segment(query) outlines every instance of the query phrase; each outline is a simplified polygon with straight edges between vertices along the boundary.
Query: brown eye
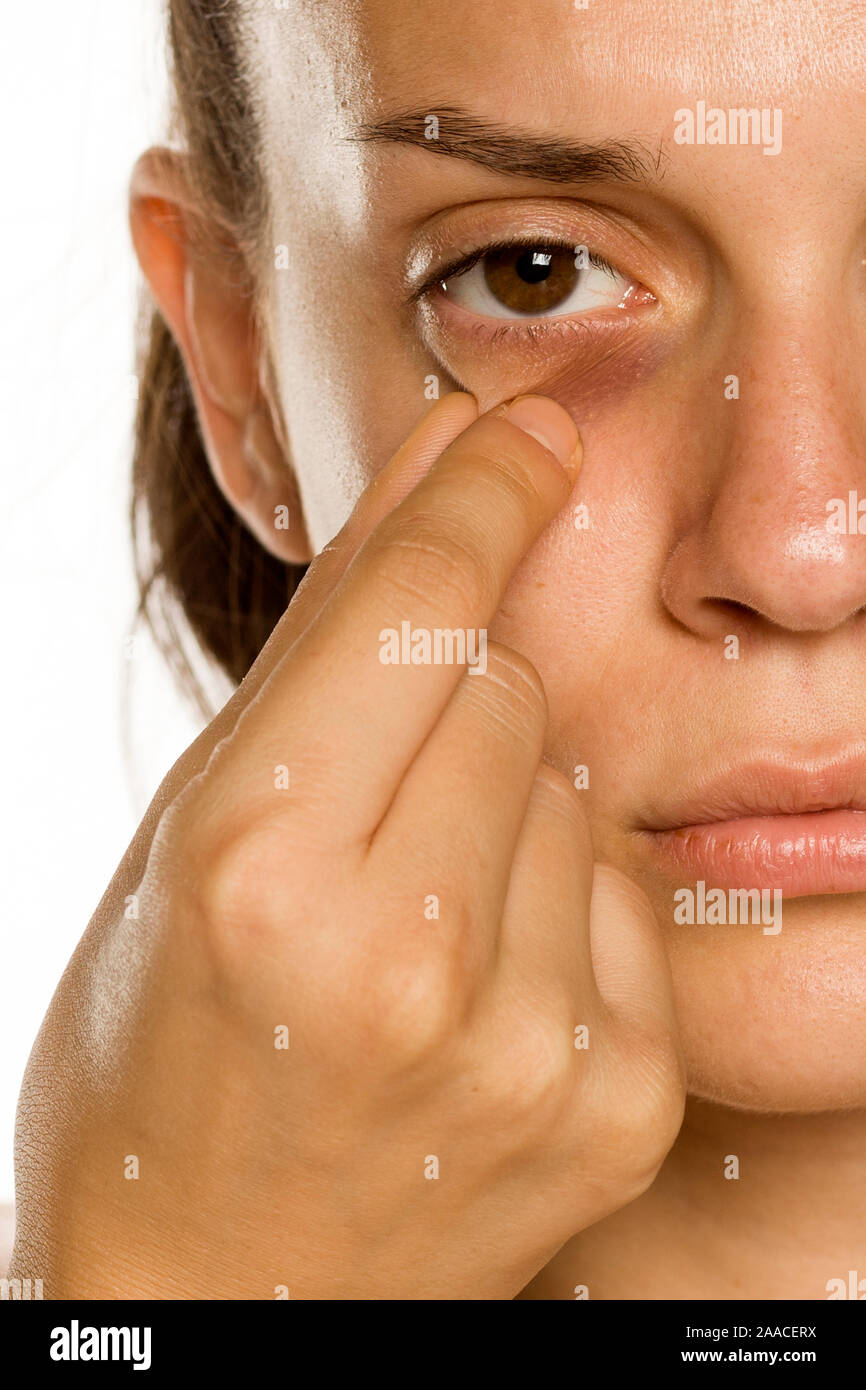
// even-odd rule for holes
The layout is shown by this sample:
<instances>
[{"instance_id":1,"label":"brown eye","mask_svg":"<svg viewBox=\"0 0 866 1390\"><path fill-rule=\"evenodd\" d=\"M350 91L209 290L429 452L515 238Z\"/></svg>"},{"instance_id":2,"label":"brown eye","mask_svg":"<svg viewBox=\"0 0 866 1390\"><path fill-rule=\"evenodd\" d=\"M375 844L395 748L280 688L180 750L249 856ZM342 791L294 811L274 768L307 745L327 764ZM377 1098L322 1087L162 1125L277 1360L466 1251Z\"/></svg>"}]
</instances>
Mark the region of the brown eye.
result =
<instances>
[{"instance_id":1,"label":"brown eye","mask_svg":"<svg viewBox=\"0 0 866 1390\"><path fill-rule=\"evenodd\" d=\"M478 316L497 319L580 316L596 310L608 310L620 304L634 284L584 245L550 244L540 241L491 244L476 251L466 265L454 265L447 274L434 277L434 281L447 299Z\"/></svg>"},{"instance_id":2,"label":"brown eye","mask_svg":"<svg viewBox=\"0 0 866 1390\"><path fill-rule=\"evenodd\" d=\"M552 310L565 301L576 287L583 271L576 268L575 252L558 247L524 247L516 246L488 253L481 262L486 286L501 304L516 313L535 314Z\"/></svg>"}]
</instances>

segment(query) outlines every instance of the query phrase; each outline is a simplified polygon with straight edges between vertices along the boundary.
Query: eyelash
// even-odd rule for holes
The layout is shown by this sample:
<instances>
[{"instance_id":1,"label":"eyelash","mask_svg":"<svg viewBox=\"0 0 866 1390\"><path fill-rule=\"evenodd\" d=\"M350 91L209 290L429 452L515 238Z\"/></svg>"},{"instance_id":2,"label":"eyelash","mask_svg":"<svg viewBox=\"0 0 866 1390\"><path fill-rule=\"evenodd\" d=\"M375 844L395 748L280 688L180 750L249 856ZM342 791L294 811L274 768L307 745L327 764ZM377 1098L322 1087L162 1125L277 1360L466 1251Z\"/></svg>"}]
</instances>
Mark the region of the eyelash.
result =
<instances>
[{"instance_id":1,"label":"eyelash","mask_svg":"<svg viewBox=\"0 0 866 1390\"><path fill-rule=\"evenodd\" d=\"M516 249L535 249L539 246L576 253L579 243L548 238L537 235L500 239L484 244L473 251L455 259L430 274L407 298L407 304L412 305L424 299L443 282L466 273L476 264L490 254ZM598 254L588 249L587 258L590 264L596 268L612 274L619 273L616 268ZM530 325L524 325L524 332Z\"/></svg>"}]
</instances>

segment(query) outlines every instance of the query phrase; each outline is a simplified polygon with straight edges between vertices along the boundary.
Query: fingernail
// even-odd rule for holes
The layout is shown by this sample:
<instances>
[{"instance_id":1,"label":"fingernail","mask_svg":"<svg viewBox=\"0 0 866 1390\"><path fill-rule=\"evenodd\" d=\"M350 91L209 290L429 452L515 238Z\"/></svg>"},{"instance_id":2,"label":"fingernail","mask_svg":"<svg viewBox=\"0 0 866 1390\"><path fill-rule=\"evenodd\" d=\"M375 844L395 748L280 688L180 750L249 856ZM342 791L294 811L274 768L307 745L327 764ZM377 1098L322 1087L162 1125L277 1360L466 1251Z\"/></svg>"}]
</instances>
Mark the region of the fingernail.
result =
<instances>
[{"instance_id":1,"label":"fingernail","mask_svg":"<svg viewBox=\"0 0 866 1390\"><path fill-rule=\"evenodd\" d=\"M569 476L575 476L580 466L582 451L580 434L574 422L564 408L548 397L530 394L517 396L511 401L497 408L494 412L529 434L554 454Z\"/></svg>"}]
</instances>

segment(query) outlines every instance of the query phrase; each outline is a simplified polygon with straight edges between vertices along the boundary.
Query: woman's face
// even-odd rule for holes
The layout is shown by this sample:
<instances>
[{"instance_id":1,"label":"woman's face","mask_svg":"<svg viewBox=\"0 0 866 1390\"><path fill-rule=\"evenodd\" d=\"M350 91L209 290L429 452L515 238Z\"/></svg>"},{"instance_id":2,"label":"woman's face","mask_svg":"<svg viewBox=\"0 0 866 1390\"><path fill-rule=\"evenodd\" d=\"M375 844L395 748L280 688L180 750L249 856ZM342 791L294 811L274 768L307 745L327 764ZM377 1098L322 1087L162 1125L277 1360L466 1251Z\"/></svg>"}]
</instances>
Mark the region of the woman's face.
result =
<instances>
[{"instance_id":1,"label":"woman's face","mask_svg":"<svg viewBox=\"0 0 866 1390\"><path fill-rule=\"evenodd\" d=\"M363 487L429 407L430 379L475 393L482 411L519 392L550 393L570 411L583 433L586 461L571 500L518 570L489 635L526 653L544 679L551 711L547 759L567 773L584 764L596 856L628 871L650 894L669 947L693 1092L753 1109L827 1109L866 1101L866 895L866 862L857 817L823 808L866 804L866 535L828 529L828 503L866 489L866 13L841 1L735 0L720 6L542 0L506 9L497 0L305 3L250 11L249 47L262 114L275 251L267 309L279 394L314 547L337 531ZM697 882L728 888L768 889L763 920L725 925L675 920ZM411 291L485 244L518 239L537 246L489 260L411 303ZM349 138L380 125L381 140ZM771 906L782 888L781 931Z\"/></svg>"}]
</instances>

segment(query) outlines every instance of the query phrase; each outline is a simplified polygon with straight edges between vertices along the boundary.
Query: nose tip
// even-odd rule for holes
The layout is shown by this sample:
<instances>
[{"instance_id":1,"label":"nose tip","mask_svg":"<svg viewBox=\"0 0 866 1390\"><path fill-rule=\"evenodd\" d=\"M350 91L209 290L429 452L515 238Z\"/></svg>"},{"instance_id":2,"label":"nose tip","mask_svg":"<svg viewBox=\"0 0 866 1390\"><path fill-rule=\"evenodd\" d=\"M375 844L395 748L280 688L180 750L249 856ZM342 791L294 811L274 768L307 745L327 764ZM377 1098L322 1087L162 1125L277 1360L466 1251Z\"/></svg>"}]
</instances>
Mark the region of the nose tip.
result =
<instances>
[{"instance_id":1,"label":"nose tip","mask_svg":"<svg viewBox=\"0 0 866 1390\"><path fill-rule=\"evenodd\" d=\"M828 632L863 612L866 604L866 536L844 536L832 533L817 519L778 535L757 520L755 526L738 528L736 544L731 540L731 528L709 525L684 537L669 559L662 581L662 599L672 616L698 634L717 636L732 617L797 633Z\"/></svg>"},{"instance_id":2,"label":"nose tip","mask_svg":"<svg viewBox=\"0 0 866 1390\"><path fill-rule=\"evenodd\" d=\"M826 633L861 614L866 601L866 419L856 354L840 351L838 324L833 329L812 294L803 303L785 306L773 317L764 303L738 325L737 350L749 389L737 399L704 413L700 431L702 491L693 486L683 495L676 539L663 571L662 597L671 615L695 632L718 636L719 625L733 617L795 633ZM851 322L852 342L859 330Z\"/></svg>"}]
</instances>

